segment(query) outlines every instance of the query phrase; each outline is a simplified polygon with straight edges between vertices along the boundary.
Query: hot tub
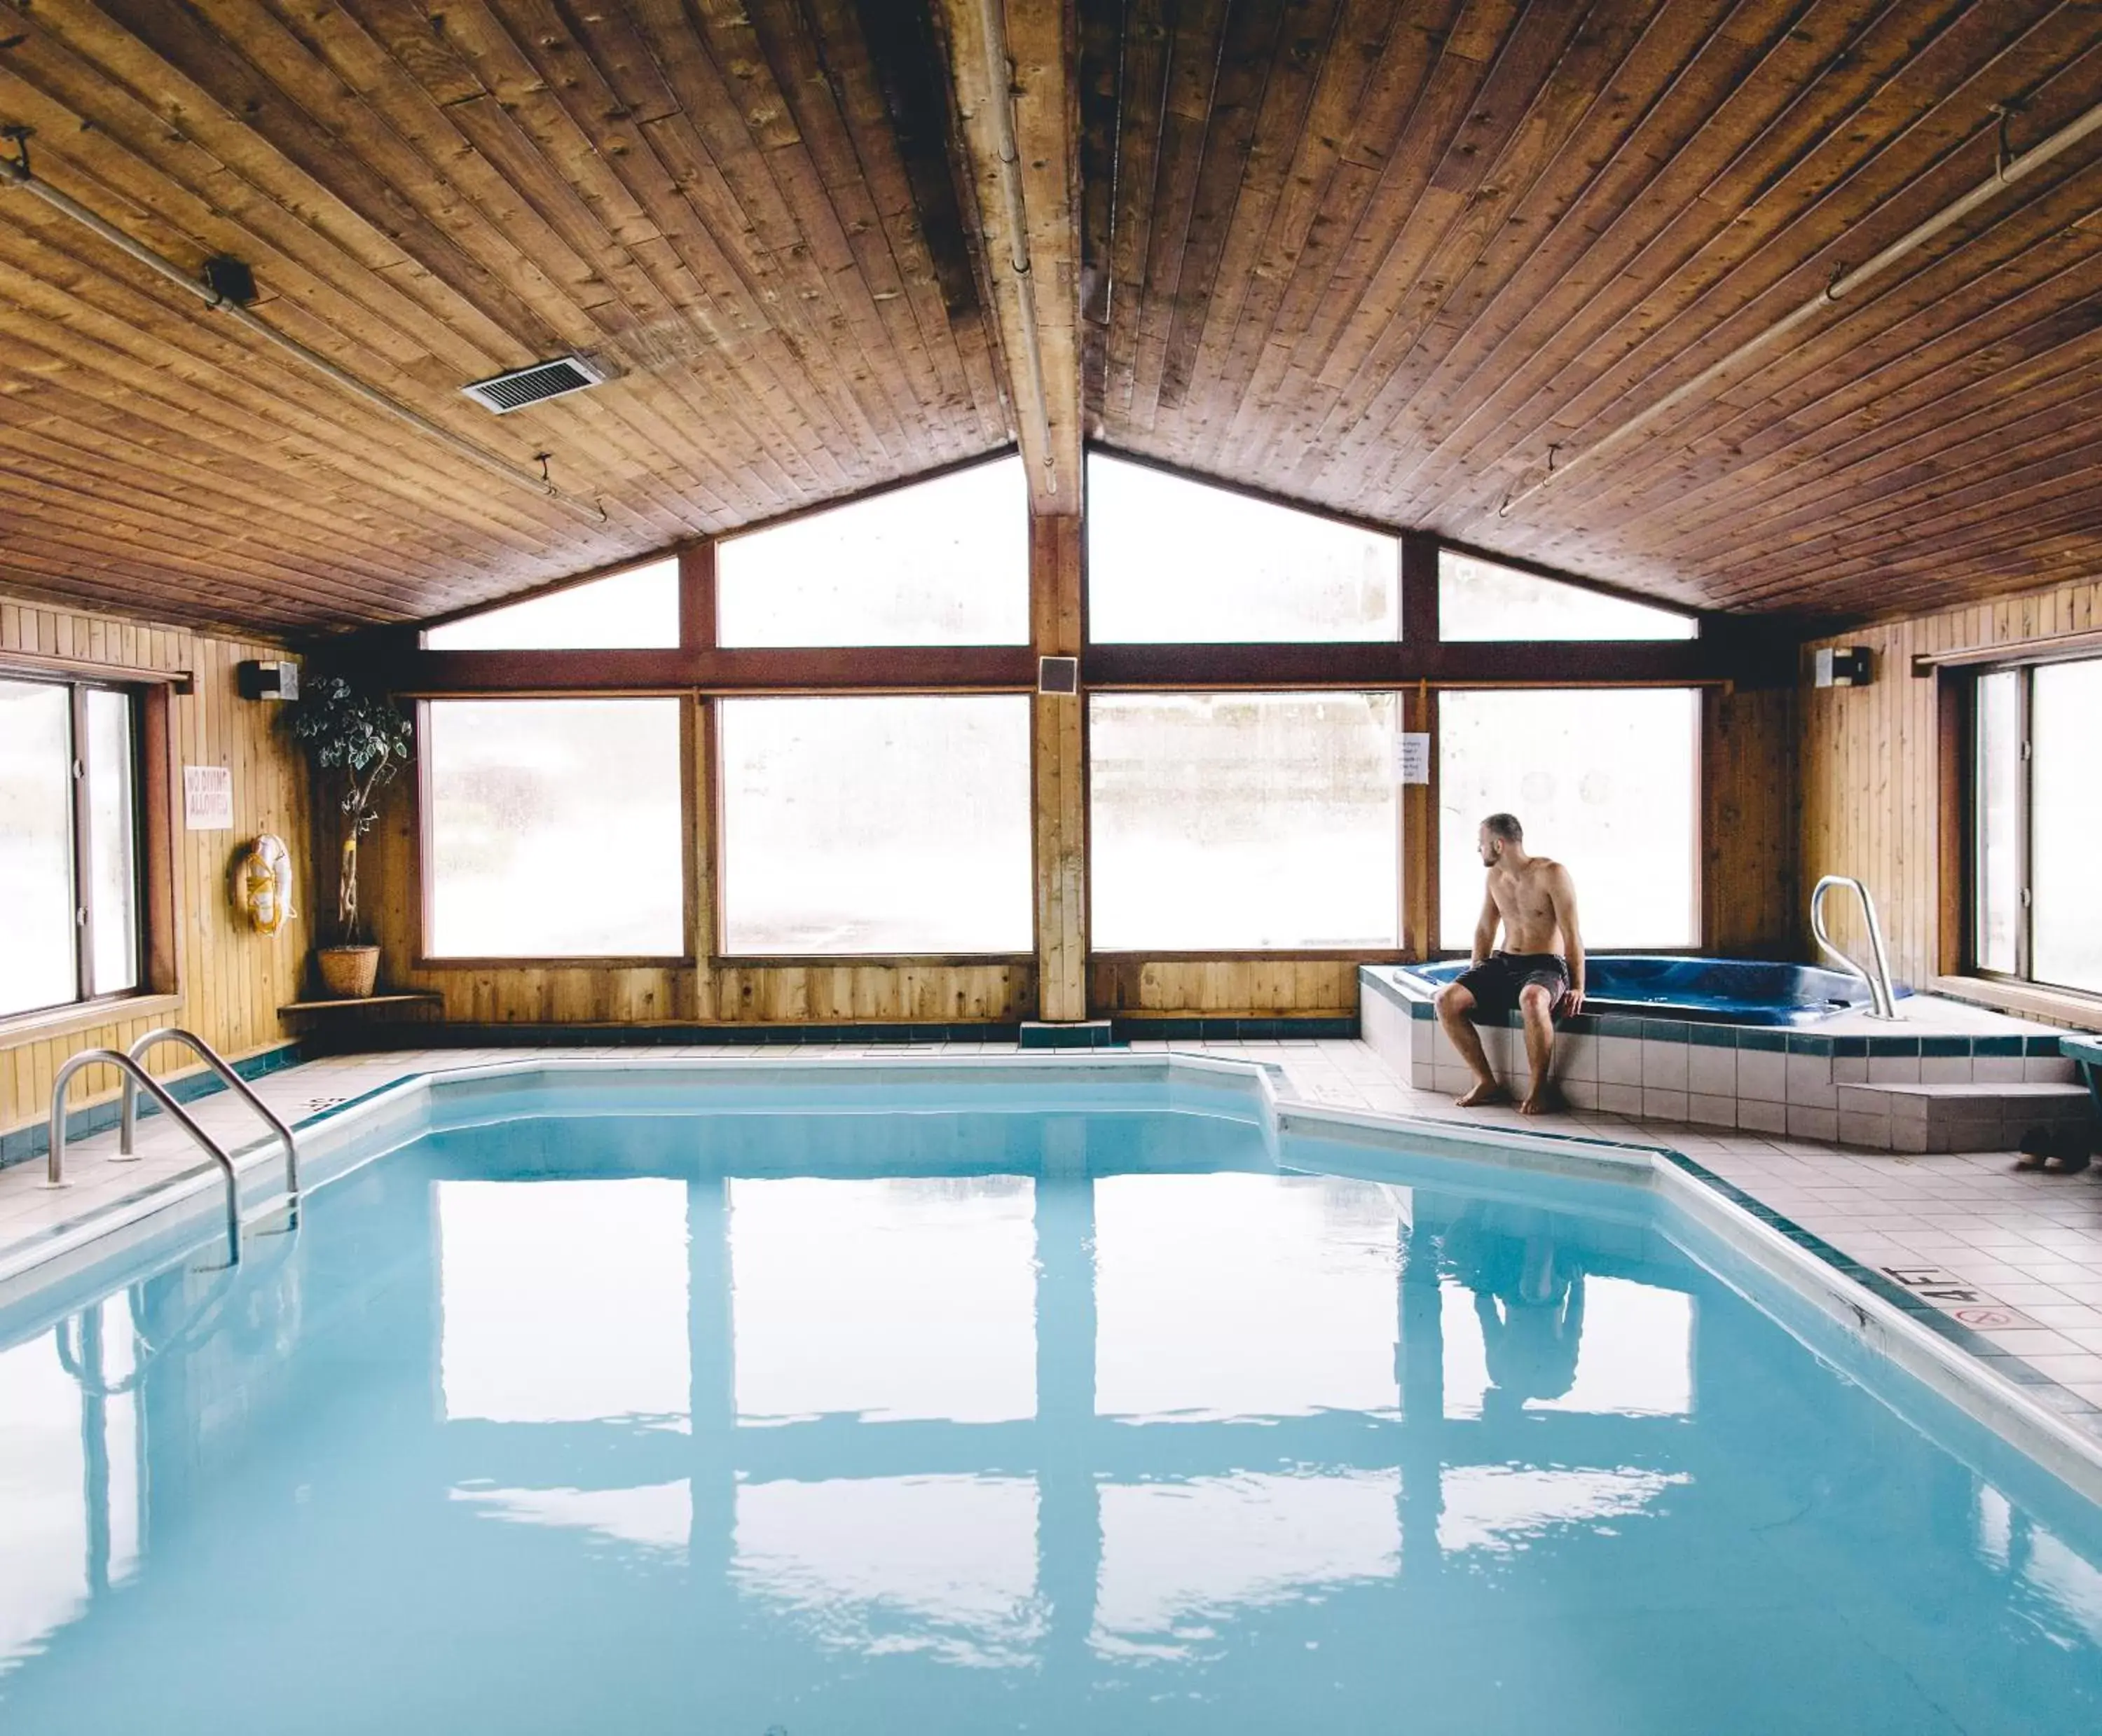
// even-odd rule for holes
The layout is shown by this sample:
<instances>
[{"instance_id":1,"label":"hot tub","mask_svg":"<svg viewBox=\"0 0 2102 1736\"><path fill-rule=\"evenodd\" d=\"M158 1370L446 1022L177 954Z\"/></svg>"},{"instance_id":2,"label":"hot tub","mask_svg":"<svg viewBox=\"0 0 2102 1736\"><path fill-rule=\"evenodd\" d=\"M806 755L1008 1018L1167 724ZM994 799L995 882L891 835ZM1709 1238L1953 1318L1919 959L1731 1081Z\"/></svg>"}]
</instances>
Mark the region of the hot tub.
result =
<instances>
[{"instance_id":1,"label":"hot tub","mask_svg":"<svg viewBox=\"0 0 2102 1736\"><path fill-rule=\"evenodd\" d=\"M1869 1003L1869 985L1856 976L1814 967L1763 961L1629 954L1594 954L1586 960L1585 1014L1596 1016L1625 1016L1767 1028L1805 1026ZM1392 976L1430 994L1470 968L1463 959L1432 964L1393 968Z\"/></svg>"}]
</instances>

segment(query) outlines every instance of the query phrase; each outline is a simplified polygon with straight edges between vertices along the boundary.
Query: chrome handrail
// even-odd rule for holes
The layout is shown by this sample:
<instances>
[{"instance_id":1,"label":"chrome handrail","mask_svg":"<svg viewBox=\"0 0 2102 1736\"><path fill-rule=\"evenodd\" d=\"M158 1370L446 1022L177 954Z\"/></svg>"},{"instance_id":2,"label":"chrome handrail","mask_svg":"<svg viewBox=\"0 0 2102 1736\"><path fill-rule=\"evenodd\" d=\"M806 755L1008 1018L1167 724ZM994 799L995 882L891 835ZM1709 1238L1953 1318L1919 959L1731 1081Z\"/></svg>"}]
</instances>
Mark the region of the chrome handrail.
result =
<instances>
[{"instance_id":1,"label":"chrome handrail","mask_svg":"<svg viewBox=\"0 0 2102 1736\"><path fill-rule=\"evenodd\" d=\"M242 1249L242 1227L237 1180L232 1158L140 1063L127 1053L107 1048L93 1048L76 1052L60 1066L53 1082L46 1187L58 1188L68 1185L63 1171L66 1147L65 1092L73 1077L88 1065L110 1065L146 1090L185 1132L220 1165L224 1179L229 1266L239 1264Z\"/></svg>"},{"instance_id":2,"label":"chrome handrail","mask_svg":"<svg viewBox=\"0 0 2102 1736\"><path fill-rule=\"evenodd\" d=\"M1884 939L1874 901L1865 884L1856 877L1828 875L1819 879L1812 892L1810 907L1811 926L1815 940L1822 951L1866 984L1870 992L1873 1017L1896 1021L1895 994ZM1835 887L1851 888L1859 897L1865 916L1870 947L1873 972L1863 968L1832 941L1823 921L1823 902L1827 893Z\"/></svg>"},{"instance_id":3,"label":"chrome handrail","mask_svg":"<svg viewBox=\"0 0 2102 1736\"><path fill-rule=\"evenodd\" d=\"M262 1118L285 1146L287 1229L298 1229L299 1195L296 1138L293 1130L211 1045L193 1033L179 1027L164 1027L147 1033L131 1044L126 1052L132 1060L142 1062L145 1053L162 1043L175 1043L188 1047ZM122 1092L119 1149L112 1161L137 1161L134 1148L136 1120L136 1091L133 1078L126 1074Z\"/></svg>"}]
</instances>

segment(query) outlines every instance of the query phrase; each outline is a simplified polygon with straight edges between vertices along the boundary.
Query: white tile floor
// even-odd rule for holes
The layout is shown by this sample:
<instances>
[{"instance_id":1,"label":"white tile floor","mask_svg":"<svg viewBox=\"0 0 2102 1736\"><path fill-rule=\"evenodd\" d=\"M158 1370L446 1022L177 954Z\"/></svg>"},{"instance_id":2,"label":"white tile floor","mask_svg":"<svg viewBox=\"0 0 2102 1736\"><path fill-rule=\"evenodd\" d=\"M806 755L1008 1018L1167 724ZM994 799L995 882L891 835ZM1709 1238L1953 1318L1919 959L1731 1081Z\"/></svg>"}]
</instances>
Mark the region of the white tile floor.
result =
<instances>
[{"instance_id":1,"label":"white tile floor","mask_svg":"<svg viewBox=\"0 0 2102 1736\"><path fill-rule=\"evenodd\" d=\"M1897 1156L1850 1152L1814 1140L1646 1125L1603 1113L1523 1118L1509 1106L1460 1111L1445 1096L1414 1091L1362 1041L1137 1043L1138 1050L1190 1050L1284 1065L1295 1096L1341 1107L1431 1116L1667 1145L1973 1330L1998 1353L2015 1355L2078 1397L2102 1406L2102 1169L2072 1178L2015 1172L2008 1154ZM69 1167L77 1184L59 1193L43 1190L42 1162L0 1171L0 1259L12 1247L197 1167L194 1150L163 1116L142 1124L141 1162L122 1166L104 1161L117 1143L112 1132L77 1143ZM268 1076L257 1088L278 1112L296 1120L422 1068L545 1053L610 1056L623 1051L591 1049L446 1049L328 1058ZM805 1061L822 1055L1013 1052L1011 1046L968 1043L883 1047L813 1045L777 1049L652 1047L635 1052L743 1063ZM244 1145L252 1140L254 1122L243 1105L223 1093L193 1105L202 1125ZM2102 1417L2082 1419L2102 1433Z\"/></svg>"}]
</instances>

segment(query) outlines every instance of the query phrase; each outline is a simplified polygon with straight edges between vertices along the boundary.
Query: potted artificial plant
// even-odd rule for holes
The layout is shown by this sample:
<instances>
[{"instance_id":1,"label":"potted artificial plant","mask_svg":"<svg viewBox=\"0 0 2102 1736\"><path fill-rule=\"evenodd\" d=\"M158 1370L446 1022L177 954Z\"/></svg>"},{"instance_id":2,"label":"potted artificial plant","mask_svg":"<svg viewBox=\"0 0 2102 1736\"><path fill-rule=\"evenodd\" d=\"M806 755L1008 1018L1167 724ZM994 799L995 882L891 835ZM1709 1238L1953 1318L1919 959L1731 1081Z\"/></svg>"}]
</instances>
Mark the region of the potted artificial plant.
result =
<instances>
[{"instance_id":1,"label":"potted artificial plant","mask_svg":"<svg viewBox=\"0 0 2102 1736\"><path fill-rule=\"evenodd\" d=\"M412 724L388 696L363 691L339 675L315 680L292 712L292 728L318 772L339 775L342 819L336 945L317 949L317 961L322 984L330 995L348 999L370 996L376 985L379 953L360 915L357 881L358 842L376 819L379 792L412 757Z\"/></svg>"}]
</instances>

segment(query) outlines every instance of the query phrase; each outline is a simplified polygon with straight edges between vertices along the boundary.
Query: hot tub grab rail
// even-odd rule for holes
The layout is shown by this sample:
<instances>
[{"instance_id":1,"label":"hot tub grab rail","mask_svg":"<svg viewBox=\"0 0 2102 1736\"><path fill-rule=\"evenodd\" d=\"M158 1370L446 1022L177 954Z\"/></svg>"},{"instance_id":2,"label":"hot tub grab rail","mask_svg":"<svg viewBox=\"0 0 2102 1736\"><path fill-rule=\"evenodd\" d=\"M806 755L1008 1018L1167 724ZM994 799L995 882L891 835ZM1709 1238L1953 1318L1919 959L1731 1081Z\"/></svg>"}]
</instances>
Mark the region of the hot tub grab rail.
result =
<instances>
[{"instance_id":1,"label":"hot tub grab rail","mask_svg":"<svg viewBox=\"0 0 2102 1736\"><path fill-rule=\"evenodd\" d=\"M1884 939L1874 901L1865 884L1856 877L1826 875L1816 883L1810 904L1810 920L1813 936L1820 950L1848 973L1861 979L1869 989L1873 1017L1896 1021L1895 994ZM1858 897L1864 913L1869 943L1872 968L1865 970L1833 941L1824 923L1823 908L1826 895L1834 888L1851 888Z\"/></svg>"}]
</instances>

